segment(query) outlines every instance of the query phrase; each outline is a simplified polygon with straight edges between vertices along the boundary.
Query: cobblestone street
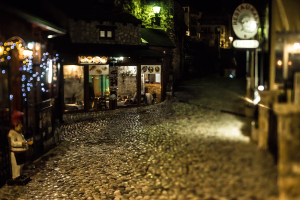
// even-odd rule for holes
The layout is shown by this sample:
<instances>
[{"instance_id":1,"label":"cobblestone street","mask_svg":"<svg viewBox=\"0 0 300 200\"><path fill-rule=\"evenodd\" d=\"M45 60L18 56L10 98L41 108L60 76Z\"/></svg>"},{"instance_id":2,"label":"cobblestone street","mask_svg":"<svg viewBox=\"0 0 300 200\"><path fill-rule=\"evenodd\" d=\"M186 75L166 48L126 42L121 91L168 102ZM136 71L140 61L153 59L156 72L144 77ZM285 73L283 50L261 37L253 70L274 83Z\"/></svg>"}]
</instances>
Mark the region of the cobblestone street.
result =
<instances>
[{"instance_id":1,"label":"cobblestone street","mask_svg":"<svg viewBox=\"0 0 300 200\"><path fill-rule=\"evenodd\" d=\"M170 199L189 200L273 200L277 199L277 168L270 153L257 149L257 145L251 142L248 136L249 129L246 117L221 112L224 106L228 109L235 108L234 112L241 111L239 106L233 106L240 102L237 96L242 95L234 87L239 86L236 82L219 77L220 82L227 81L228 91L218 85L209 84L207 80L197 80L186 83L181 87L189 87L188 97L183 93L178 92L172 101L140 108L120 109L113 111L107 111L106 119L102 117L68 124L66 130L61 133L61 144L38 161L27 166L23 169L33 179L25 186L3 186L0 190L0 199L100 199L125 200L141 199L166 200Z\"/></svg>"}]
</instances>

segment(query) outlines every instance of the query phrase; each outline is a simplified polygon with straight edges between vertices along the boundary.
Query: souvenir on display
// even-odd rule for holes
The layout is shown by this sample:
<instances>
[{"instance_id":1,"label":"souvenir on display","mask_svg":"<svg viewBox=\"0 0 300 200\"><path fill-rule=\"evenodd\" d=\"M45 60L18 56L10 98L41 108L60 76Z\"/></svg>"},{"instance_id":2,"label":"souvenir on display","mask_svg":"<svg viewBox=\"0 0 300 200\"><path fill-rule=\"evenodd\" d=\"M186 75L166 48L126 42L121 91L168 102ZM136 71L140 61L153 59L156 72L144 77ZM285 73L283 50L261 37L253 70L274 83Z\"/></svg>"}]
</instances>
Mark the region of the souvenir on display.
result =
<instances>
[{"instance_id":1,"label":"souvenir on display","mask_svg":"<svg viewBox=\"0 0 300 200\"><path fill-rule=\"evenodd\" d=\"M11 156L12 175L12 179L8 180L7 183L9 185L24 185L30 181L30 178L27 176L22 174L22 168L24 164L26 161L26 154L25 154L28 149L28 145L32 145L34 141L27 142L24 137L22 133L22 128L23 128L21 120L24 114L24 113L18 111L14 111L11 119L12 125L13 128L9 131L8 136L10 146Z\"/></svg>"}]
</instances>

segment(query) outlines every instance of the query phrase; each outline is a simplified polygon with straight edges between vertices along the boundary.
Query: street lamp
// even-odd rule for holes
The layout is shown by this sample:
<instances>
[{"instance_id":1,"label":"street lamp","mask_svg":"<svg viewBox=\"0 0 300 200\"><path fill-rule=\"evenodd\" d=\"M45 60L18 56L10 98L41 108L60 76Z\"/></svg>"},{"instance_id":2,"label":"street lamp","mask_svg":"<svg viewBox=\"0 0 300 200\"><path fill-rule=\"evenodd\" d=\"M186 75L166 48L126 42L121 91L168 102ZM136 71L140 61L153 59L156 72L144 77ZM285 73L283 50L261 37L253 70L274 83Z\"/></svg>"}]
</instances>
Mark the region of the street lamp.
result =
<instances>
[{"instance_id":1,"label":"street lamp","mask_svg":"<svg viewBox=\"0 0 300 200\"><path fill-rule=\"evenodd\" d=\"M153 10L156 16L157 15L158 15L160 11L160 7L159 6L155 6L154 5Z\"/></svg>"},{"instance_id":2,"label":"street lamp","mask_svg":"<svg viewBox=\"0 0 300 200\"><path fill-rule=\"evenodd\" d=\"M160 26L160 19L161 19L158 15L160 11L160 8L162 8L158 6L154 6L153 9L155 15L154 20L154 24L158 26Z\"/></svg>"}]
</instances>

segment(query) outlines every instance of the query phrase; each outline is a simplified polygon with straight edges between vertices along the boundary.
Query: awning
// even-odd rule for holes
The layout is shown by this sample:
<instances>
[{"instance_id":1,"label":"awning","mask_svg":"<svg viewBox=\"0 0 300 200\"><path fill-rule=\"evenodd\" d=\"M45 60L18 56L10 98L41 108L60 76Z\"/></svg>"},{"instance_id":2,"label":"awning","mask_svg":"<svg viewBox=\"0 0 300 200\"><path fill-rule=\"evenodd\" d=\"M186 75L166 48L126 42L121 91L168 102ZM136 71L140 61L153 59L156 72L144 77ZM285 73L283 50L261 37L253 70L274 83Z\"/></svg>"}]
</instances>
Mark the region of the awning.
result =
<instances>
[{"instance_id":1,"label":"awning","mask_svg":"<svg viewBox=\"0 0 300 200\"><path fill-rule=\"evenodd\" d=\"M144 45L129 45L107 44L95 44L77 43L73 43L65 44L67 43L63 43L59 44L55 44L54 49L60 54L65 54L77 56L99 56L120 57L124 57L147 58L162 58L167 57L169 56L165 54L148 48L148 46Z\"/></svg>"}]
</instances>

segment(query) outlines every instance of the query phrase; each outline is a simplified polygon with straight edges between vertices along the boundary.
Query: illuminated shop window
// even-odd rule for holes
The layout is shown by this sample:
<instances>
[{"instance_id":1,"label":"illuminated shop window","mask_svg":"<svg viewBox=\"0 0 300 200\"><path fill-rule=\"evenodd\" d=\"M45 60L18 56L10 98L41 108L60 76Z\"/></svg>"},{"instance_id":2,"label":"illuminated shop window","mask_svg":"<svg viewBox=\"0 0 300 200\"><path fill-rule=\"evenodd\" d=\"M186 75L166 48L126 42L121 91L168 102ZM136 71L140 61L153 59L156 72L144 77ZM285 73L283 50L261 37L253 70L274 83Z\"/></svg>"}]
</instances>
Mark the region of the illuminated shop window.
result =
<instances>
[{"instance_id":1,"label":"illuminated shop window","mask_svg":"<svg viewBox=\"0 0 300 200\"><path fill-rule=\"evenodd\" d=\"M73 111L80 110L84 109L84 68L83 66L73 65L64 65L63 67L64 83L64 99L65 111Z\"/></svg>"},{"instance_id":2,"label":"illuminated shop window","mask_svg":"<svg viewBox=\"0 0 300 200\"><path fill-rule=\"evenodd\" d=\"M294 78L296 73L300 71L300 34L296 32L277 32L276 34L275 53L275 79L275 83L284 85L289 89L293 89L294 87Z\"/></svg>"},{"instance_id":3,"label":"illuminated shop window","mask_svg":"<svg viewBox=\"0 0 300 200\"><path fill-rule=\"evenodd\" d=\"M141 79L142 77L141 84L141 88L145 95L147 99L147 102L148 104L152 102L160 103L161 101L161 65L141 65Z\"/></svg>"},{"instance_id":4,"label":"illuminated shop window","mask_svg":"<svg viewBox=\"0 0 300 200\"><path fill-rule=\"evenodd\" d=\"M137 104L137 75L136 77L137 71L137 67L135 66L121 66L119 67L118 76L118 94L117 105L120 106L125 106L130 105Z\"/></svg>"},{"instance_id":5,"label":"illuminated shop window","mask_svg":"<svg viewBox=\"0 0 300 200\"><path fill-rule=\"evenodd\" d=\"M89 65L89 109L95 110L99 110L108 109L109 107L109 65Z\"/></svg>"}]
</instances>

